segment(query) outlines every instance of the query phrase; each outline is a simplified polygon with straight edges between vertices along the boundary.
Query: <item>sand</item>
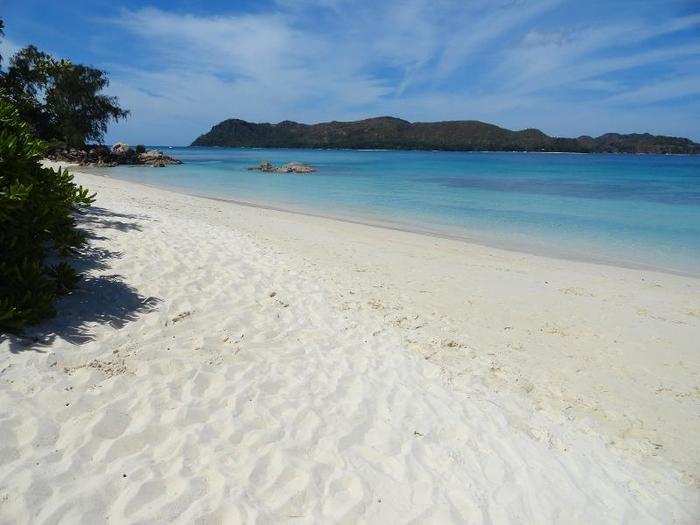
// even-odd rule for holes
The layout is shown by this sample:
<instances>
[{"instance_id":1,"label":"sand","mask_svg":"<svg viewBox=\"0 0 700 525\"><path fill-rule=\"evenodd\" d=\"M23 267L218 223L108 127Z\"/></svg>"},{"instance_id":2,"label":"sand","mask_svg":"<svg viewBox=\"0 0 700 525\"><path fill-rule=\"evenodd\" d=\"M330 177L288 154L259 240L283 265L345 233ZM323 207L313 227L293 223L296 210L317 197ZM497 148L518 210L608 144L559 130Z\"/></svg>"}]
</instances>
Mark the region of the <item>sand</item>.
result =
<instances>
[{"instance_id":1,"label":"sand","mask_svg":"<svg viewBox=\"0 0 700 525\"><path fill-rule=\"evenodd\" d=\"M0 338L0 523L150 523L154 522L247 523L695 523L700 515L699 463L700 279L543 257L428 236L194 197L88 174L76 174L77 181L98 192L97 204L81 220L91 234L82 287L61 301L62 314L19 338Z\"/></svg>"}]
</instances>

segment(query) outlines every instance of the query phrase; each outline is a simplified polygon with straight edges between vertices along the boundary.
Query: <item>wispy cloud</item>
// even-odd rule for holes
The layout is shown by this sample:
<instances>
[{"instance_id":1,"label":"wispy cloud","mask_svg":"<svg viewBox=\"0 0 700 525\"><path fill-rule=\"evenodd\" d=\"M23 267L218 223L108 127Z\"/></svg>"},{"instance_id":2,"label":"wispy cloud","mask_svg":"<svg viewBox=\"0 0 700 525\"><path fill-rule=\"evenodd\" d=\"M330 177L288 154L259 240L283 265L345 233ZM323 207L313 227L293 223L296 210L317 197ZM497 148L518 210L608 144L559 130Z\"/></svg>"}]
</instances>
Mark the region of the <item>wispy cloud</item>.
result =
<instances>
[{"instance_id":1,"label":"wispy cloud","mask_svg":"<svg viewBox=\"0 0 700 525\"><path fill-rule=\"evenodd\" d=\"M464 16L457 18L460 28L446 36L446 45L440 56L436 70L437 74L444 77L465 65L466 60L476 52L493 43L495 39L501 38L510 31L523 26L524 23L561 3L561 0L535 0L528 2L509 2L499 6L497 1L491 5L496 5L495 9L483 10L468 13Z\"/></svg>"},{"instance_id":2,"label":"wispy cloud","mask_svg":"<svg viewBox=\"0 0 700 525\"><path fill-rule=\"evenodd\" d=\"M0 55L2 58L2 63L5 67L13 54L18 51L21 47L5 37L0 40Z\"/></svg>"},{"instance_id":3,"label":"wispy cloud","mask_svg":"<svg viewBox=\"0 0 700 525\"><path fill-rule=\"evenodd\" d=\"M604 102L611 104L624 104L637 105L650 104L662 101L666 101L696 95L700 95L700 75L690 75L686 77L666 79L609 97Z\"/></svg>"},{"instance_id":4,"label":"wispy cloud","mask_svg":"<svg viewBox=\"0 0 700 525\"><path fill-rule=\"evenodd\" d=\"M153 9L145 9L121 17L118 23L145 41L172 73L181 72L186 75L195 73L219 79L223 85L245 91L252 88L257 96L283 102L303 99L331 97L339 102L352 106L374 100L389 90L384 80L364 73L362 64L347 56L336 56L329 47L327 40L297 28L282 14L266 14L212 17L197 17L189 15L177 15Z\"/></svg>"},{"instance_id":5,"label":"wispy cloud","mask_svg":"<svg viewBox=\"0 0 700 525\"><path fill-rule=\"evenodd\" d=\"M117 62L107 64L114 77L112 88L132 110L133 120L117 127L115 133L137 133L138 129L151 129L166 141L185 142L223 118L235 116L248 119L277 121L287 118L306 121L353 118L390 113L416 120L478 118L512 126L541 126L551 133L599 133L604 122L624 122L605 117L627 107L686 98L687 108L670 108L663 119L651 120L644 130L669 132L674 120L688 122L687 115L698 115L698 79L689 66L700 57L697 32L700 28L700 13L662 12L651 18L653 10L602 19L566 15L573 5L565 0L533 0L497 1L417 0L377 2L350 2L346 0L279 0L273 8L213 15L198 15L153 8L122 12L108 22L136 41L142 50L139 59L128 65ZM554 106L561 109L558 126L549 113ZM567 107L578 116L576 121L567 120ZM690 132L700 139L700 128ZM588 111L578 112L583 103Z\"/></svg>"}]
</instances>

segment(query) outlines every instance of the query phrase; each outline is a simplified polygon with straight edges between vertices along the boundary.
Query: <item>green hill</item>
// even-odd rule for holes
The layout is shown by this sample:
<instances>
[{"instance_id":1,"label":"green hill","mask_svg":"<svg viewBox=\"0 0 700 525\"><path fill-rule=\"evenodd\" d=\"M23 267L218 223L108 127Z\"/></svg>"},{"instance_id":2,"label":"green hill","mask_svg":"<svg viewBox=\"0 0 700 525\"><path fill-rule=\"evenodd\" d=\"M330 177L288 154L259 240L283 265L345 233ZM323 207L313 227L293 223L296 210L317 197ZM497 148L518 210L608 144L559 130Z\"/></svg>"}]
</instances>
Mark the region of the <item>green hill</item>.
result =
<instances>
[{"instance_id":1,"label":"green hill","mask_svg":"<svg viewBox=\"0 0 700 525\"><path fill-rule=\"evenodd\" d=\"M700 145L688 139L646 134L606 134L596 138L585 136L574 138L551 137L536 129L514 131L478 121L410 122L395 117L378 117L352 122L328 122L309 125L285 120L277 124L248 122L238 119L228 119L212 127L210 131L200 136L193 142L194 146L249 147L279 148L380 149L470 151L547 151L593 153L700 153Z\"/></svg>"}]
</instances>

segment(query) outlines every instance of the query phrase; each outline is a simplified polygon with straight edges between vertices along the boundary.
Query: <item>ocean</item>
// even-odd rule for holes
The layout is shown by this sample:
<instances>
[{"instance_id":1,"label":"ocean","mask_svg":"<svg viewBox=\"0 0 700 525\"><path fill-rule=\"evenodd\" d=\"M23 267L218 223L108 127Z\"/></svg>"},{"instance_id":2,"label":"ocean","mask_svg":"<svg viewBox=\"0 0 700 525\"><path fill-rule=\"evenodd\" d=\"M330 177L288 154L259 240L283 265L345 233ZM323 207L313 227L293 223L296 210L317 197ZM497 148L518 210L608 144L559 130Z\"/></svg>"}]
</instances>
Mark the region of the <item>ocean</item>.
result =
<instances>
[{"instance_id":1,"label":"ocean","mask_svg":"<svg viewBox=\"0 0 700 525\"><path fill-rule=\"evenodd\" d=\"M109 176L206 196L395 228L459 238L483 244L552 256L674 272L700 276L700 156L547 154L543 153L450 152L200 148L158 148L182 160L184 165L161 168L121 166L101 171ZM304 175L262 173L245 169L264 160L277 164L296 161L317 167L316 173Z\"/></svg>"}]
</instances>

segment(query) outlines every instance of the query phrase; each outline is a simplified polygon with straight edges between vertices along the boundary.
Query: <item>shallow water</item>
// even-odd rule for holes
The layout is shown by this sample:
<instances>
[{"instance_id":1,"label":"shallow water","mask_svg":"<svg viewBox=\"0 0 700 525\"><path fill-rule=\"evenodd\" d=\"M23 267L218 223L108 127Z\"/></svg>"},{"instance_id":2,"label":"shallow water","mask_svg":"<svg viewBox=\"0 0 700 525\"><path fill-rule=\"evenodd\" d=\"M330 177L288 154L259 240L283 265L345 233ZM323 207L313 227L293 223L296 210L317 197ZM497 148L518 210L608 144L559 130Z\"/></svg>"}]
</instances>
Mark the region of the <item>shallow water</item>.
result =
<instances>
[{"instance_id":1,"label":"shallow water","mask_svg":"<svg viewBox=\"0 0 700 525\"><path fill-rule=\"evenodd\" d=\"M183 165L158 169L121 166L103 171L110 176L212 197L242 201L310 213L466 238L478 242L546 254L700 275L700 156L543 154L539 153L504 153L314 150L195 148L160 148L184 161ZM319 171L306 175L278 175L245 170L263 160L279 164L297 160L315 166Z\"/></svg>"}]
</instances>

